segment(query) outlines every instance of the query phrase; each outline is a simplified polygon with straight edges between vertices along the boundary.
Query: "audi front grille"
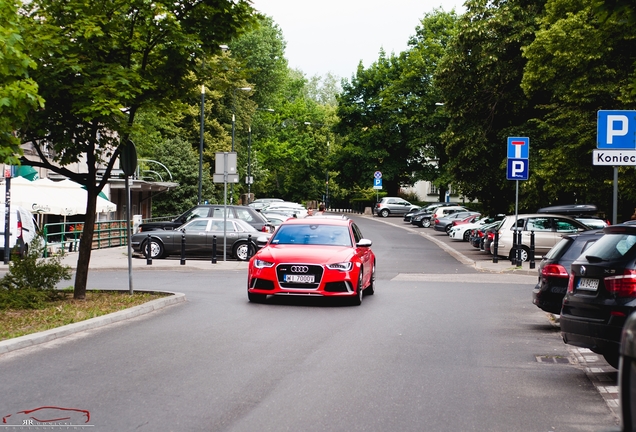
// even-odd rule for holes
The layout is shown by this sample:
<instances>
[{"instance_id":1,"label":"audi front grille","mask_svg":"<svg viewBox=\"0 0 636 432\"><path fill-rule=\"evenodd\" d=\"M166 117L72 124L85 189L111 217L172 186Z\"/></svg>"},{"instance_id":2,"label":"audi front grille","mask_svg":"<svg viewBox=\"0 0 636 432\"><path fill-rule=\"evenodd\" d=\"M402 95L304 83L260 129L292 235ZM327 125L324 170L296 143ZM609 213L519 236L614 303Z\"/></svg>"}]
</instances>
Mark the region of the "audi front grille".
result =
<instances>
[{"instance_id":1,"label":"audi front grille","mask_svg":"<svg viewBox=\"0 0 636 432\"><path fill-rule=\"evenodd\" d=\"M318 265L291 263L289 264L279 264L276 269L278 281L281 288L290 289L317 289L319 286L325 269L322 266Z\"/></svg>"}]
</instances>

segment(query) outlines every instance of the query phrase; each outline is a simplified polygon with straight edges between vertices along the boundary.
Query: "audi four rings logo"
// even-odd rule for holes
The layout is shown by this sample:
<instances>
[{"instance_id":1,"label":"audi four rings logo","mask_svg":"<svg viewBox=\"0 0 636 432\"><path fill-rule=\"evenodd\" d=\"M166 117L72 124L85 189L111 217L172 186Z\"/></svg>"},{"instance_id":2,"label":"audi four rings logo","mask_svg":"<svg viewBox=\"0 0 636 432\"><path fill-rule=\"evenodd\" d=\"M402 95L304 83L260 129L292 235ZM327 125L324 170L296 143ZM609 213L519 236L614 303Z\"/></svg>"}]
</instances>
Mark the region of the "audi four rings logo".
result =
<instances>
[{"instance_id":1,"label":"audi four rings logo","mask_svg":"<svg viewBox=\"0 0 636 432\"><path fill-rule=\"evenodd\" d=\"M295 273L307 273L309 269L308 270L308 266L304 266L294 265L296 266L291 266L291 271Z\"/></svg>"}]
</instances>

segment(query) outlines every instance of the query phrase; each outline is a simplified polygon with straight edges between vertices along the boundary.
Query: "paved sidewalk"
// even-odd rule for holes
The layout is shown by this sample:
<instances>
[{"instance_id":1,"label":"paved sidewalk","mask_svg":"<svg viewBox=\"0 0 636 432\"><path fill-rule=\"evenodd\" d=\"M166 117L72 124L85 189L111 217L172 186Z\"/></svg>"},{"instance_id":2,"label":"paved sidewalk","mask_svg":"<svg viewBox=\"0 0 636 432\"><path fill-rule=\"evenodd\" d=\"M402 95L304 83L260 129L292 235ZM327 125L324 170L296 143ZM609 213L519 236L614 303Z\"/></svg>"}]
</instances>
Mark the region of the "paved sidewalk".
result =
<instances>
[{"instance_id":1,"label":"paved sidewalk","mask_svg":"<svg viewBox=\"0 0 636 432\"><path fill-rule=\"evenodd\" d=\"M132 268L136 270L141 270L146 269L150 270L163 269L175 270L179 269L190 270L240 270L247 269L247 262L242 262L228 258L223 262L223 255L217 256L217 261L214 265L210 259L198 258L187 258L182 266L180 256L172 256L162 259L153 259L149 266L146 259L133 256L131 260ZM123 270L128 269L128 263L127 246L92 250L89 266L89 270ZM66 254L62 261L63 264L76 268L78 256L78 252L72 252Z\"/></svg>"}]
</instances>

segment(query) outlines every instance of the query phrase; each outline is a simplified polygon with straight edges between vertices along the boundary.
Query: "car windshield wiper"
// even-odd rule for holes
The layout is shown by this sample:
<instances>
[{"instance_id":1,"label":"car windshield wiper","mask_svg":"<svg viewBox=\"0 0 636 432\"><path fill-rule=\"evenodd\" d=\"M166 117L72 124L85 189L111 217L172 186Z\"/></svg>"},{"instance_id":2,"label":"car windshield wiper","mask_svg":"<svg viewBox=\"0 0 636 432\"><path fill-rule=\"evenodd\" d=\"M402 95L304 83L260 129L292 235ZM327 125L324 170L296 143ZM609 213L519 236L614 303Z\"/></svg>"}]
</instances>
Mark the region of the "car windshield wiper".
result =
<instances>
[{"instance_id":1,"label":"car windshield wiper","mask_svg":"<svg viewBox=\"0 0 636 432\"><path fill-rule=\"evenodd\" d=\"M591 255L585 255L586 260L593 263L597 262L608 261L600 257Z\"/></svg>"}]
</instances>

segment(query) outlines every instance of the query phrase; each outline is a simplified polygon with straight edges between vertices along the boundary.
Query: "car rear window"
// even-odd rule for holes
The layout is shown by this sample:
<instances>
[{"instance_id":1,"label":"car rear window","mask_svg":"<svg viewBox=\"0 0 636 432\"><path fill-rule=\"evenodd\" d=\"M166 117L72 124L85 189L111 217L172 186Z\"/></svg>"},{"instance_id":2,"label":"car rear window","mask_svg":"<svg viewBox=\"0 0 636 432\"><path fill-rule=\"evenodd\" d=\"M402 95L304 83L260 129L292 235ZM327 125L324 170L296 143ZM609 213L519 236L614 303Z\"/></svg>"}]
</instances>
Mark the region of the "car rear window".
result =
<instances>
[{"instance_id":1,"label":"car rear window","mask_svg":"<svg viewBox=\"0 0 636 432\"><path fill-rule=\"evenodd\" d=\"M569 248L571 243L573 242L573 238L563 238L543 257L547 260L552 260L559 257Z\"/></svg>"},{"instance_id":2,"label":"car rear window","mask_svg":"<svg viewBox=\"0 0 636 432\"><path fill-rule=\"evenodd\" d=\"M588 249L585 253L586 256L592 256L609 261L620 259L627 254L635 251L636 239L636 235L628 234L620 234L605 234Z\"/></svg>"},{"instance_id":3,"label":"car rear window","mask_svg":"<svg viewBox=\"0 0 636 432\"><path fill-rule=\"evenodd\" d=\"M288 244L321 245L346 246L352 247L348 226L328 225L319 225L315 224L299 225L294 224L292 225L281 225L272 239L270 243L279 245Z\"/></svg>"}]
</instances>

